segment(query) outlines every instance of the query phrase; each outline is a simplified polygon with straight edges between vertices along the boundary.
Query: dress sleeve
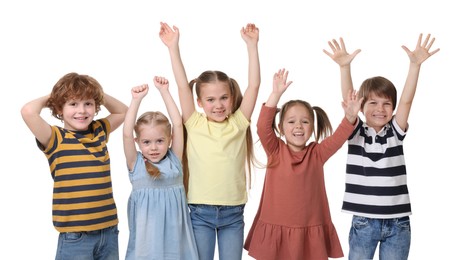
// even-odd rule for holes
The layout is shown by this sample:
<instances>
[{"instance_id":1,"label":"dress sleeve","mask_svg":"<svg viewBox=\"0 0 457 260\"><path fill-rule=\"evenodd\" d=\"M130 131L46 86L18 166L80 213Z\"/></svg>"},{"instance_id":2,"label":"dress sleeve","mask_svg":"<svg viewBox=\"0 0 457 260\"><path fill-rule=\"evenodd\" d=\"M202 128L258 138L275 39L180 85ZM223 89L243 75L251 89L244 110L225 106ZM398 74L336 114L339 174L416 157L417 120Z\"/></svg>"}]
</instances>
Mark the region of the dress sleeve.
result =
<instances>
[{"instance_id":1,"label":"dress sleeve","mask_svg":"<svg viewBox=\"0 0 457 260\"><path fill-rule=\"evenodd\" d=\"M319 145L319 149L322 161L324 162L327 161L330 157L338 151L348 139L348 138L352 133L357 125L352 125L345 117L343 119L333 134L322 141Z\"/></svg>"},{"instance_id":2,"label":"dress sleeve","mask_svg":"<svg viewBox=\"0 0 457 260\"><path fill-rule=\"evenodd\" d=\"M260 114L257 123L257 133L259 137L261 143L264 149L266 154L269 156L274 153L278 151L279 147L279 139L276 134L273 128L273 122L276 115L276 108L272 107L268 107L263 104L261 108Z\"/></svg>"}]
</instances>

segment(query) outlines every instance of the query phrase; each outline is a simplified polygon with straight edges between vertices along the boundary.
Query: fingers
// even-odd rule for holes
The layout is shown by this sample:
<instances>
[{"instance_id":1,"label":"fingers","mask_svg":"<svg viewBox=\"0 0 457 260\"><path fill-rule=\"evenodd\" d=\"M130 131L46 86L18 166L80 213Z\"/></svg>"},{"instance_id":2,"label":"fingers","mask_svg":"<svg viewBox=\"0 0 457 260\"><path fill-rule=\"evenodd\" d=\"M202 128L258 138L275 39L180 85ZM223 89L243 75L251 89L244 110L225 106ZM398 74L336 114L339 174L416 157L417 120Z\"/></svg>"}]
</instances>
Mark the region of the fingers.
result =
<instances>
[{"instance_id":1,"label":"fingers","mask_svg":"<svg viewBox=\"0 0 457 260\"><path fill-rule=\"evenodd\" d=\"M422 41L423 34L421 33L419 36L418 42L417 44L417 48L422 48L428 51L430 56L431 56L440 50L439 48L435 50L431 51L430 50L435 41L435 39L433 36L431 39L431 34L427 34L427 35L423 42Z\"/></svg>"},{"instance_id":2,"label":"fingers","mask_svg":"<svg viewBox=\"0 0 457 260\"><path fill-rule=\"evenodd\" d=\"M341 49L346 50L345 44L342 37L338 38L340 39L341 47Z\"/></svg>"},{"instance_id":3,"label":"fingers","mask_svg":"<svg viewBox=\"0 0 457 260\"><path fill-rule=\"evenodd\" d=\"M255 25L254 23L249 23L245 26L247 27L243 27L243 31L246 32L251 32L258 31L258 29Z\"/></svg>"},{"instance_id":4,"label":"fingers","mask_svg":"<svg viewBox=\"0 0 457 260\"><path fill-rule=\"evenodd\" d=\"M173 30L167 23L161 22L160 23L160 31L159 33L160 35L167 34L175 32L179 32L179 31L178 27L177 27L173 25Z\"/></svg>"},{"instance_id":5,"label":"fingers","mask_svg":"<svg viewBox=\"0 0 457 260\"><path fill-rule=\"evenodd\" d=\"M141 84L143 85L136 86L132 88L132 92L135 93L140 93L146 91L144 90L148 90L149 86L148 88L148 84Z\"/></svg>"},{"instance_id":6,"label":"fingers","mask_svg":"<svg viewBox=\"0 0 457 260\"><path fill-rule=\"evenodd\" d=\"M168 84L168 79L164 77L156 76L154 77L154 81L158 83L159 84Z\"/></svg>"},{"instance_id":7,"label":"fingers","mask_svg":"<svg viewBox=\"0 0 457 260\"><path fill-rule=\"evenodd\" d=\"M340 39L340 43L335 39L330 40L332 41L328 41L328 44L334 55L337 52L341 51L346 52L346 48L343 40L340 36L339 41ZM332 53L324 49L324 53L325 53L330 56L332 56Z\"/></svg>"},{"instance_id":8,"label":"fingers","mask_svg":"<svg viewBox=\"0 0 457 260\"><path fill-rule=\"evenodd\" d=\"M288 70L287 72L284 68L280 69L279 68L278 73L277 71L274 75L274 79L280 79L284 77L287 79L288 74Z\"/></svg>"}]
</instances>

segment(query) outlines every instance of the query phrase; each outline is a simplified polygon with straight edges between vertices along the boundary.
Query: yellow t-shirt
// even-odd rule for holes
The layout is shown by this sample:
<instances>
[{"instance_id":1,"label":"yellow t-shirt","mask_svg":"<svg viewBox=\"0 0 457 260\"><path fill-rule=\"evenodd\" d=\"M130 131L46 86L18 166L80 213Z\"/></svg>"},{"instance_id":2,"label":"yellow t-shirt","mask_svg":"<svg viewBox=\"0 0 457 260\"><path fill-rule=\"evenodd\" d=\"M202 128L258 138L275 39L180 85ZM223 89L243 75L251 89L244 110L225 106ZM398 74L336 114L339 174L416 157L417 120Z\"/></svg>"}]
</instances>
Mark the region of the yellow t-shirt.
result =
<instances>
[{"instance_id":1,"label":"yellow t-shirt","mask_svg":"<svg viewBox=\"0 0 457 260\"><path fill-rule=\"evenodd\" d=\"M239 109L234 114L230 115L228 119L221 123L208 121L205 114L195 111L189 119L184 123L187 131L187 151L189 171L189 180L188 203L193 204L224 205L231 206L243 204L247 203L246 178L246 131L250 123Z\"/></svg>"}]
</instances>

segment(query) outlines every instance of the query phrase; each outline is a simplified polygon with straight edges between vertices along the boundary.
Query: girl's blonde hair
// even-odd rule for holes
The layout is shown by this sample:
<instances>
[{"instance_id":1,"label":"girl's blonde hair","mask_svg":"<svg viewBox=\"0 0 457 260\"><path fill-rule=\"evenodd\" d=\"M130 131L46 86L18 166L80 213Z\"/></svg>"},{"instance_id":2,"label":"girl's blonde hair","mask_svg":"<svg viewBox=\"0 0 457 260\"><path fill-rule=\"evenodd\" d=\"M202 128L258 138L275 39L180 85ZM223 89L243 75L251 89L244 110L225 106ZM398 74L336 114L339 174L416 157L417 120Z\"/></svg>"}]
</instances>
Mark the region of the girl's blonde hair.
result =
<instances>
[{"instance_id":1,"label":"girl's blonde hair","mask_svg":"<svg viewBox=\"0 0 457 260\"><path fill-rule=\"evenodd\" d=\"M166 116L162 113L158 111L149 111L142 114L137 120L134 127L135 136L140 137L140 130L141 126L148 125L165 125L166 129L166 133L169 138L171 138L172 132L172 127L170 122ZM146 161L145 166L146 164L146 169L150 175L156 178L160 177L160 172L158 168L151 163L153 162Z\"/></svg>"}]
</instances>

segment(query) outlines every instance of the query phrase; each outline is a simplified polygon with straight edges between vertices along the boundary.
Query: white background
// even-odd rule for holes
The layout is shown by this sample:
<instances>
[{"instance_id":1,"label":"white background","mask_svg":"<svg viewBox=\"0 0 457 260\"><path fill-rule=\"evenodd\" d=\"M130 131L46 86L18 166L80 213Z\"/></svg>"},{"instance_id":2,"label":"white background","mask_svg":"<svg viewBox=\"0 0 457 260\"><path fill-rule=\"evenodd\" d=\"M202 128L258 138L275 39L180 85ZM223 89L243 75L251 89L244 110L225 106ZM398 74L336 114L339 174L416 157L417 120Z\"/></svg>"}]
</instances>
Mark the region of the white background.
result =
<instances>
[{"instance_id":1,"label":"white background","mask_svg":"<svg viewBox=\"0 0 457 260\"><path fill-rule=\"evenodd\" d=\"M170 78L173 95L177 94L167 50L158 37L160 20L178 26L181 31L181 53L190 80L205 70L218 69L236 79L244 91L247 81L247 50L238 31L248 23L255 23L260 29L259 51L261 63L262 83L257 105L252 118L253 132L261 103L265 101L270 92L273 73L283 67L290 70L289 79L295 81L279 103L292 98L304 99L325 109L335 128L342 117L338 66L322 52L331 38L344 37L349 53L358 48L363 49L351 66L356 89L365 78L381 75L390 79L401 93L410 61L400 45L414 49L419 33L430 33L437 38L433 49L438 47L442 50L423 64L416 96L409 121L410 127L405 144L409 188L412 201L412 242L410 259L449 259L455 248L455 236L457 229L453 219L455 208L454 167L456 141L452 133L455 126L453 110L457 54L455 46L457 42L455 27L457 23L452 1L437 0L433 1L412 0L398 1L309 1L204 1L200 0L132 1L43 1L20 0L0 2L0 76L2 124L1 131L3 150L0 189L1 212L0 219L2 241L0 259L54 259L58 233L52 225L51 216L52 181L45 157L36 146L34 138L21 119L20 107L30 100L49 93L57 80L69 71L94 76L108 93L129 105L131 87L148 82L153 89L143 102L140 113L146 110L165 110L160 97L152 83L153 76L160 75ZM351 216L340 211L343 197L346 145L326 163L326 182L332 216L346 256L348 252L347 239ZM121 129L111 135L109 145L115 199L118 207L120 223L120 256L124 258L128 237L126 206L131 187L129 182L122 149ZM254 172L253 186L245 209L246 235L250 227L257 208L263 183L263 169ZM51 118L48 109L41 114L51 123L61 125L60 121ZM257 149L259 159L264 159L261 149ZM99 116L106 116L104 107ZM250 259L244 251L244 259Z\"/></svg>"}]
</instances>

